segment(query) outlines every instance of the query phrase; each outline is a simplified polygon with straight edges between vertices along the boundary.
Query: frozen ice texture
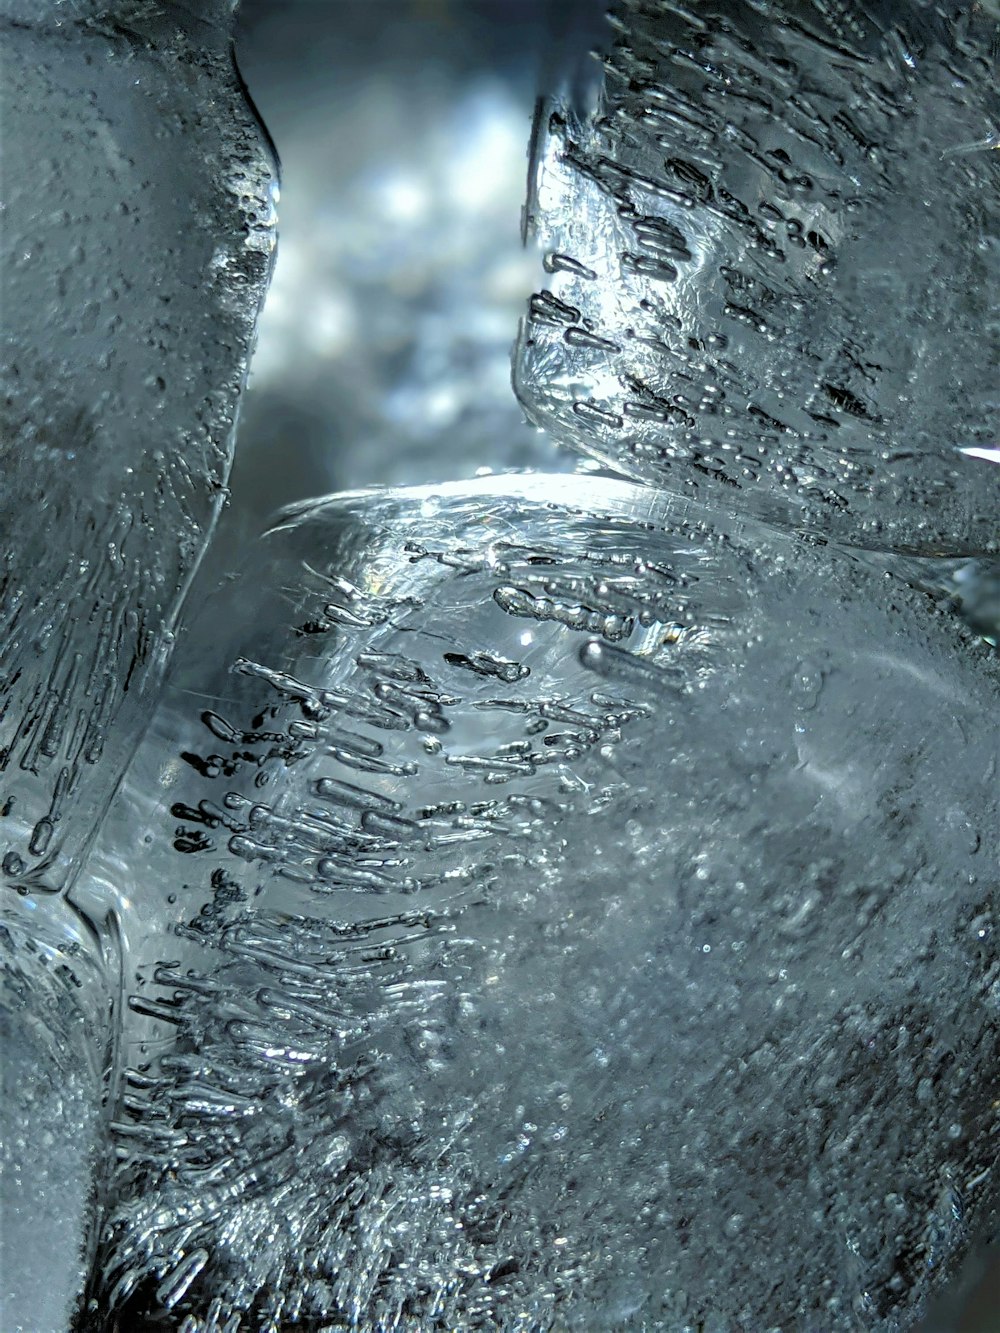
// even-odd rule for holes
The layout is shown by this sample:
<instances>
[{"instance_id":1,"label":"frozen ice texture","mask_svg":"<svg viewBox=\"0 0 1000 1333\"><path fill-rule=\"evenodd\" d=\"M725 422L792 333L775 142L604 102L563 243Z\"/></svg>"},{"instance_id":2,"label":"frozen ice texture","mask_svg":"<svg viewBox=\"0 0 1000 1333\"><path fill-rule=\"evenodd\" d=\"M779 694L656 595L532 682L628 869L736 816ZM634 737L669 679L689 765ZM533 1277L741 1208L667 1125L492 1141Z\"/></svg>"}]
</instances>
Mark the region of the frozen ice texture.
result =
<instances>
[{"instance_id":1,"label":"frozen ice texture","mask_svg":"<svg viewBox=\"0 0 1000 1333\"><path fill-rule=\"evenodd\" d=\"M30 900L6 901L0 937L0 1326L7 1333L67 1333L93 1260L96 1235L93 1223L102 1146L101 1104L105 1077L113 1056L107 990L99 950L67 903L51 899L43 916Z\"/></svg>"},{"instance_id":2,"label":"frozen ice texture","mask_svg":"<svg viewBox=\"0 0 1000 1333\"><path fill-rule=\"evenodd\" d=\"M113 1053L120 956L111 918L78 912L66 896L151 709L171 643L178 605L203 550L225 491L236 414L273 245L274 160L232 63L228 2L190 6L165 0L0 0L3 216L3 347L0 416L0 1023L4 1087L0 1132L0 1327L32 1333L65 1333L91 1265L101 1178L102 1100Z\"/></svg>"},{"instance_id":3,"label":"frozen ice texture","mask_svg":"<svg viewBox=\"0 0 1000 1333\"><path fill-rule=\"evenodd\" d=\"M520 340L514 382L527 414L556 437L632 476L814 534L872 548L935 554L995 552L1000 538L1000 325L996 316L1000 265L1000 82L997 78L998 11L994 3L930 5L912 0L703 0L621 0L615 9L618 38L606 59L602 98L592 116L576 118L553 106L538 121L527 223L545 252L550 284L533 298Z\"/></svg>"},{"instance_id":4,"label":"frozen ice texture","mask_svg":"<svg viewBox=\"0 0 1000 1333\"><path fill-rule=\"evenodd\" d=\"M178 603L206 542L225 492L235 418L272 253L274 162L232 62L229 33L230 3L183 5L169 0L3 0L1 7L4 231L2 276L4 340L0 475L0 882L30 891L62 890L72 878L149 710L171 639Z\"/></svg>"},{"instance_id":5,"label":"frozen ice texture","mask_svg":"<svg viewBox=\"0 0 1000 1333\"><path fill-rule=\"evenodd\" d=\"M198 608L155 719L105 825L88 891L120 920L126 958L115 1167L95 1286L102 1310L121 1327L248 1328L565 1328L887 1330L906 1327L955 1259L994 1189L1000 967L996 915L1000 674L995 656L927 598L867 564L625 482L527 477L342 497L301 509L264 538L237 580Z\"/></svg>"}]
</instances>

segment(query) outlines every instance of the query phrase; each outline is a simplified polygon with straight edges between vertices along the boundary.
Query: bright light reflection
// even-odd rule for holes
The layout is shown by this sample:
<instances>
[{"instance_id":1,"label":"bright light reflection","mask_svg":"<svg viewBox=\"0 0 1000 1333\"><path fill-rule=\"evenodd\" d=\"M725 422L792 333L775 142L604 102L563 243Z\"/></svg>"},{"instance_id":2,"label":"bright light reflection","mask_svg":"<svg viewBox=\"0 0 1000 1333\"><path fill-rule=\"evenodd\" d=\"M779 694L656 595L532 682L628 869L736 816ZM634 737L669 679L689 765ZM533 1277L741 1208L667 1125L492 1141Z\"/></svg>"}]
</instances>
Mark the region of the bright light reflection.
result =
<instances>
[{"instance_id":1,"label":"bright light reflection","mask_svg":"<svg viewBox=\"0 0 1000 1333\"><path fill-rule=\"evenodd\" d=\"M1000 445L989 447L968 447L960 448L959 451L964 456L994 463L1000 463Z\"/></svg>"}]
</instances>

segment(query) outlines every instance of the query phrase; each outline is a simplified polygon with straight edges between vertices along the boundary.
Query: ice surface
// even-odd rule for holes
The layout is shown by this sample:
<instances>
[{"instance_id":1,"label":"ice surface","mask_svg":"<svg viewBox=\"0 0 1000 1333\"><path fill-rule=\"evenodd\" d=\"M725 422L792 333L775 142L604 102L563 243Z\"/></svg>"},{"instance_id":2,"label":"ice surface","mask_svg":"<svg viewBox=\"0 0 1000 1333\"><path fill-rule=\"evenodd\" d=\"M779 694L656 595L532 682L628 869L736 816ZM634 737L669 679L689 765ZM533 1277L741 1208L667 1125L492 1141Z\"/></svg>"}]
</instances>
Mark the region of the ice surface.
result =
<instances>
[{"instance_id":1,"label":"ice surface","mask_svg":"<svg viewBox=\"0 0 1000 1333\"><path fill-rule=\"evenodd\" d=\"M607 59L601 106L580 124L555 108L539 118L528 223L546 253L551 280L532 301L517 354L516 387L528 414L560 438L634 476L800 529L874 548L971 554L997 550L1000 501L997 290L1000 279L1000 81L997 77L998 12L995 5L841 0L621 0L616 9L619 38Z\"/></svg>"},{"instance_id":2,"label":"ice surface","mask_svg":"<svg viewBox=\"0 0 1000 1333\"><path fill-rule=\"evenodd\" d=\"M594 122L541 120L531 215L545 245L553 292L535 299L518 355L518 391L553 433L657 486L567 476L352 496L308 506L263 540L239 578L194 613L181 657L71 906L50 893L69 882L152 704L181 597L214 519L271 244L271 163L228 53L229 4L0 0L4 55L8 362L0 587L0 863L11 886L0 936L2 1327L63 1330L90 1273L83 1325L118 1330L581 1328L888 1330L910 1326L994 1200L1000 962L995 935L1000 744L997 658L896 571L816 541L827 534L870 548L977 556L996 546L996 182L995 6L895 6L631 3ZM451 354L450 302L417 356L410 406L423 423ZM981 636L989 633L992 563L947 564L952 593ZM799 530L808 541L755 526L752 514ZM108 1072L110 1126L97 1114Z\"/></svg>"},{"instance_id":3,"label":"ice surface","mask_svg":"<svg viewBox=\"0 0 1000 1333\"><path fill-rule=\"evenodd\" d=\"M238 580L198 610L156 718L103 831L89 892L120 916L127 960L116 1166L95 1290L114 1328L433 1328L890 1329L906 1327L954 1259L993 1188L1000 970L995 919L1000 746L997 658L922 595L848 556L778 537L627 483L568 477L491 479L474 485L350 496L305 508L265 538Z\"/></svg>"},{"instance_id":4,"label":"ice surface","mask_svg":"<svg viewBox=\"0 0 1000 1333\"><path fill-rule=\"evenodd\" d=\"M127 1L2 0L0 15L2 45L4 228L2 277L5 339L0 469L0 881L25 889L62 889L73 875L142 725L168 648L178 601L199 557L225 491L236 411L272 250L274 161L233 66L229 42L230 5Z\"/></svg>"},{"instance_id":5,"label":"ice surface","mask_svg":"<svg viewBox=\"0 0 1000 1333\"><path fill-rule=\"evenodd\" d=\"M149 0L0 0L3 216L3 395L0 414L0 1023L4 1087L0 1132L0 1327L32 1333L65 1333L93 1256L103 1082L114 1048L110 1007L119 986L117 942L102 913L87 920L65 898L149 713L170 645L178 603L200 556L225 490L235 417L272 250L274 164L231 60L228 3L189 5Z\"/></svg>"},{"instance_id":6,"label":"ice surface","mask_svg":"<svg viewBox=\"0 0 1000 1333\"><path fill-rule=\"evenodd\" d=\"M67 904L51 901L41 923L29 899L5 903L4 921L0 928L0 1326L7 1333L66 1333L94 1256L97 1165L101 1144L100 1112L104 1073L111 1061L106 987L91 942Z\"/></svg>"}]
</instances>

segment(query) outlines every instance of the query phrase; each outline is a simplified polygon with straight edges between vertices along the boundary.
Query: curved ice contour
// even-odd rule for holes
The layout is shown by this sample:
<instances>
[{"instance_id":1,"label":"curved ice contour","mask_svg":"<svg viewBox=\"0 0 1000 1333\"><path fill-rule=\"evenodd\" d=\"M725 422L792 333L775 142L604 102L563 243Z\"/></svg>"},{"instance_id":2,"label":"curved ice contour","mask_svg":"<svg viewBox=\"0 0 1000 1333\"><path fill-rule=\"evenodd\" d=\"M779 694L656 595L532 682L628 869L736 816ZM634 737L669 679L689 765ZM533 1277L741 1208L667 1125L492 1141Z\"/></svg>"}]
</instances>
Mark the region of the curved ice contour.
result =
<instances>
[{"instance_id":1,"label":"curved ice contour","mask_svg":"<svg viewBox=\"0 0 1000 1333\"><path fill-rule=\"evenodd\" d=\"M324 1323L352 1329L771 1328L894 1330L911 1324L994 1189L999 972L996 892L1000 748L995 657L899 580L639 485L576 477L499 477L475 483L344 496L304 507L263 539L240 576L193 618L164 699L100 840L94 890L118 901L129 954L113 1200L99 1267L101 1304L125 1329L165 1321L200 1330ZM137 877L130 848L149 849Z\"/></svg>"},{"instance_id":2,"label":"curved ice contour","mask_svg":"<svg viewBox=\"0 0 1000 1333\"><path fill-rule=\"evenodd\" d=\"M554 107L538 121L528 225L546 252L549 284L533 298L518 347L514 383L529 417L569 444L631 476L830 540L926 555L996 553L1000 539L1000 468L996 464L1000 415L1000 333L996 297L1000 281L1000 155L989 147L1000 122L994 6L764 0L621 0L598 111L581 123Z\"/></svg>"},{"instance_id":3,"label":"curved ice contour","mask_svg":"<svg viewBox=\"0 0 1000 1333\"><path fill-rule=\"evenodd\" d=\"M66 898L153 704L171 644L177 611L224 497L236 415L273 248L274 160L232 64L229 3L182 4L164 0L2 0L3 337L0 461L0 1033L3 1045L1 1316L4 1328L63 1333L89 1267L101 1085L111 1066L119 962L113 922L87 920Z\"/></svg>"},{"instance_id":4,"label":"curved ice contour","mask_svg":"<svg viewBox=\"0 0 1000 1333\"><path fill-rule=\"evenodd\" d=\"M232 64L229 5L40 0L3 0L0 17L3 44L4 314L5 334L0 465L0 875L7 888L47 892L69 884L123 768L162 674L180 598L200 557L223 498L232 451L234 423L273 250L274 161Z\"/></svg>"},{"instance_id":5,"label":"curved ice contour","mask_svg":"<svg viewBox=\"0 0 1000 1333\"><path fill-rule=\"evenodd\" d=\"M4 759L20 785L6 809L5 874L21 892L4 928L3 1040L17 1042L4 1105L5 1207L19 1251L53 1214L46 1167L64 1162L72 1235L40 1287L38 1268L19 1268L8 1322L59 1327L84 1277L100 1081L108 1071L113 1157L88 1315L115 1327L278 1328L332 1320L346 1327L900 1328L910 1324L996 1192L998 683L995 658L906 584L824 540L923 553L989 550L996 537L988 420L996 328L977 288L954 273L995 274L995 222L971 194L954 206L930 168L995 193L995 163L974 120L992 114L991 85L943 83L943 46L959 81L984 67L981 4L959 17L820 2L779 11L762 4L623 3L628 29L610 60L602 115L584 127L549 120L538 180L554 289L534 300L516 372L525 403L573 443L662 488L583 477L533 478L341 497L302 508L262 541L236 582L196 612L170 684L102 831L73 915L37 892L66 885L125 758L214 504L271 240L266 162L227 60L223 4L204 22L177 4L57 5L39 21L24 0L6 0L6 28L31 117L43 82L57 124L89 106L49 155L80 225L118 188L98 227L110 286L69 245L64 216L21 227L10 270L28 334L10 389L20 459L50 468L40 494L71 539L45 605L27 566L46 568L30 482L13 471L4 609L18 655L4 685L19 710ZM82 312L57 340L31 290ZM52 398L27 393L38 349L51 352ZM909 340L895 341L878 301L889 294L908 315ZM921 227L900 202L915 175L932 203ZM888 238L920 251L916 268L888 264ZM179 311L146 317L139 282ZM138 421L149 451L121 463ZM156 347L179 386L157 384Z\"/></svg>"}]
</instances>

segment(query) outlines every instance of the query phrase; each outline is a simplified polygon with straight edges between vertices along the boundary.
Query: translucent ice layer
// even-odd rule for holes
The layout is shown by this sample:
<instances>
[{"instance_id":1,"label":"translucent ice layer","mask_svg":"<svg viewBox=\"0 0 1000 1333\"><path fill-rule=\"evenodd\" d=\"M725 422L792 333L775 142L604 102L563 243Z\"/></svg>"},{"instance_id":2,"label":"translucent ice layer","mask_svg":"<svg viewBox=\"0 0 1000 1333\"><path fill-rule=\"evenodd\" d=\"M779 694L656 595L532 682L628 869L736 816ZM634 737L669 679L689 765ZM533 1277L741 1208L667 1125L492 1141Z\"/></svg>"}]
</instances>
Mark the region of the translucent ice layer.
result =
<instances>
[{"instance_id":1,"label":"translucent ice layer","mask_svg":"<svg viewBox=\"0 0 1000 1333\"><path fill-rule=\"evenodd\" d=\"M513 479L344 497L301 510L265 537L239 579L198 610L158 713L105 826L88 891L120 918L126 961L114 1172L94 1291L116 1328L400 1328L895 1329L912 1322L926 1293L950 1268L993 1185L1000 988L996 903L1000 741L997 659L916 592L850 558L718 518L647 488L579 477Z\"/></svg>"},{"instance_id":2,"label":"translucent ice layer","mask_svg":"<svg viewBox=\"0 0 1000 1333\"><path fill-rule=\"evenodd\" d=\"M144 721L168 649L176 608L214 522L227 479L235 417L273 246L274 163L231 60L228 3L187 5L166 0L1 0L4 240L2 277L4 338L0 490L0 881L29 891L62 889L72 877Z\"/></svg>"},{"instance_id":3,"label":"translucent ice layer","mask_svg":"<svg viewBox=\"0 0 1000 1333\"><path fill-rule=\"evenodd\" d=\"M95 1165L105 1136L100 1121L104 1081L113 1059L106 984L94 944L65 902L50 898L41 927L32 901L6 903L0 934L0 1272L0 1326L8 1333L67 1333L94 1256Z\"/></svg>"},{"instance_id":4,"label":"translucent ice layer","mask_svg":"<svg viewBox=\"0 0 1000 1333\"><path fill-rule=\"evenodd\" d=\"M856 3L852 0L619 0L617 41L607 60L601 104L582 124L554 110L539 120L528 223L545 250L550 286L533 298L517 354L516 387L529 416L561 438L632 476L812 533L862 546L933 554L996 551L1000 533L1000 331L996 305L1000 270L1000 81L997 77L998 16L995 4Z\"/></svg>"},{"instance_id":5,"label":"translucent ice layer","mask_svg":"<svg viewBox=\"0 0 1000 1333\"><path fill-rule=\"evenodd\" d=\"M233 66L229 43L230 4L71 0L0 0L3 217L2 295L4 348L0 410L0 1024L4 1084L0 1128L0 1326L37 1333L65 1333L91 1265L100 1188L101 1104L114 1052L119 957L113 918L81 916L65 898L150 711L169 649L178 605L207 539L224 492L237 408L272 251L274 163Z\"/></svg>"}]
</instances>

